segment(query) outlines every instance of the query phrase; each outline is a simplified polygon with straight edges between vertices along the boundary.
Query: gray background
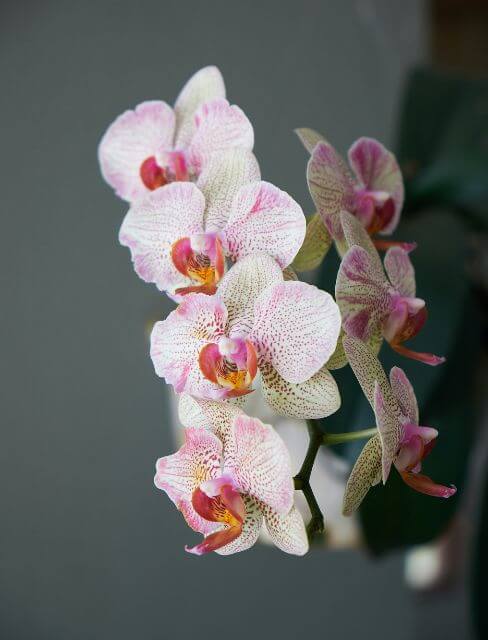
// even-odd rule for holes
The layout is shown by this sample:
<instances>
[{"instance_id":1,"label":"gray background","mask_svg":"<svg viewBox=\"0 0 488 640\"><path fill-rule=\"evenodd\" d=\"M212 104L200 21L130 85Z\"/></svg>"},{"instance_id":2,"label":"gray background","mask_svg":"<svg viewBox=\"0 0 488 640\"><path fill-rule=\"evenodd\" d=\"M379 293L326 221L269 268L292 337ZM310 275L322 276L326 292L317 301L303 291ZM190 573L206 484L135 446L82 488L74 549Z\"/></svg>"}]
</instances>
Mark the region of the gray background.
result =
<instances>
[{"instance_id":1,"label":"gray background","mask_svg":"<svg viewBox=\"0 0 488 640\"><path fill-rule=\"evenodd\" d=\"M152 486L154 461L173 448L166 391L148 359L147 325L170 309L167 300L133 274L127 251L117 245L117 232L126 207L100 179L95 146L113 117L144 99L163 98L171 103L183 82L199 67L212 63L223 69L230 98L244 109L255 125L257 153L265 178L286 189L308 208L309 204L304 175L305 155L291 131L295 126L316 126L342 149L361 133L390 141L405 68L425 55L426 10L421 2L387 1L159 2L2 2L0 10L1 136L0 144L2 297L1 416L0 638L25 640L163 638L175 633L180 638L224 636L294 638L300 633L344 639L373 636L377 639L437 638L437 604L416 603L403 586L401 556L375 561L358 552L328 553L316 550L300 560L263 546L235 557L198 559L184 553L183 545L196 539L167 499ZM442 624L444 638L463 638L456 606Z\"/></svg>"}]
</instances>

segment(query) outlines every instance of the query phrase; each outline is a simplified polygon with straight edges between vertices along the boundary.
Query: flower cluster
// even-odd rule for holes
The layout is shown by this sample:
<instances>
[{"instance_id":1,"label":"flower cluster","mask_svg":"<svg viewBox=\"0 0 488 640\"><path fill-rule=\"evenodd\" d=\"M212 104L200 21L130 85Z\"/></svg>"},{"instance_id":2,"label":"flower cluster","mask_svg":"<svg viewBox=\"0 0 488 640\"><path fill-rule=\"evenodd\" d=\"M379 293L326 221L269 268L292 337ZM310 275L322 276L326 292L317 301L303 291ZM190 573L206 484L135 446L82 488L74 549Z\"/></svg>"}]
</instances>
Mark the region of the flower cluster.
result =
<instances>
[{"instance_id":1,"label":"flower cluster","mask_svg":"<svg viewBox=\"0 0 488 640\"><path fill-rule=\"evenodd\" d=\"M377 428L354 466L344 495L344 514L353 513L372 484L387 479L393 464L410 487L431 495L447 497L456 490L438 485L419 472L438 431L418 425L418 410L413 389L401 369L393 368L389 384L376 356L384 339L398 353L435 366L444 359L410 350L402 344L418 333L426 319L426 303L416 296L415 275L408 255L415 245L377 239L376 234L389 235L397 227L403 203L403 180L394 156L375 140L362 138L352 145L348 159L355 177L327 140L310 129L297 130L310 155L307 172L309 188L318 212L307 222L300 205L288 194L261 178L259 165L253 153L254 131L243 110L227 101L223 77L215 66L198 71L181 90L173 108L163 101L147 101L120 115L105 133L99 147L99 160L104 179L130 206L120 230L120 243L129 248L136 273L175 301L178 306L152 329L150 354L157 375L165 379L178 395L185 442L176 453L157 460L155 485L166 492L191 527L205 538L187 551L200 555L212 551L225 555L247 549L256 542L263 524L274 543L285 552L301 555L308 551L308 537L302 516L294 505L294 487L303 489L310 479L301 472L294 482L289 452L273 427L243 413L247 395L258 390L277 414L305 420L316 430L316 421L338 411L342 400L331 370L350 364L376 415ZM342 259L334 296L298 279L295 271L318 266L333 241ZM383 264L377 249L387 249Z\"/></svg>"}]
</instances>

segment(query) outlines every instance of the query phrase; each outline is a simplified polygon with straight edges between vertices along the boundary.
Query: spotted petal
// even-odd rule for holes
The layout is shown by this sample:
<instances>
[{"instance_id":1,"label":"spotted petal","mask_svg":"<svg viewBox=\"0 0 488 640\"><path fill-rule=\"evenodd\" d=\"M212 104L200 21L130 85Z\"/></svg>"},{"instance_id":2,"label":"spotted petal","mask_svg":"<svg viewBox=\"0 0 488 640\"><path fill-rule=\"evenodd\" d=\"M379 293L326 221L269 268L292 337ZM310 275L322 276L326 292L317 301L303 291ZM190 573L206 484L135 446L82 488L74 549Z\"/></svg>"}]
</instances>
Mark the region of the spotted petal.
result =
<instances>
[{"instance_id":1,"label":"spotted petal","mask_svg":"<svg viewBox=\"0 0 488 640\"><path fill-rule=\"evenodd\" d=\"M182 512L188 523L193 529L202 533L215 531L215 524L205 520L195 512L191 502L192 495L195 489L203 482L216 477L220 474L222 447L220 440L213 434L203 429L190 428L185 430L185 440L183 445L175 454L161 458L157 462L154 482L157 488L164 490L173 502Z\"/></svg>"},{"instance_id":2,"label":"spotted petal","mask_svg":"<svg viewBox=\"0 0 488 640\"><path fill-rule=\"evenodd\" d=\"M195 126L193 116L202 103L218 98L225 98L226 92L223 78L218 68L214 66L208 66L201 69L190 78L181 90L175 103L176 127L176 144L177 148L185 148L189 143L195 130Z\"/></svg>"},{"instance_id":3,"label":"spotted petal","mask_svg":"<svg viewBox=\"0 0 488 640\"><path fill-rule=\"evenodd\" d=\"M354 466L351 473L346 486L343 502L343 515L348 516L357 510L370 488L380 482L382 475L382 449L379 434L372 437L365 445Z\"/></svg>"},{"instance_id":4,"label":"spotted petal","mask_svg":"<svg viewBox=\"0 0 488 640\"><path fill-rule=\"evenodd\" d=\"M351 147L348 154L349 161L361 185L370 191L385 192L394 202L394 211L391 220L382 230L381 234L391 234L398 224L404 199L404 189L402 175L395 156L380 143L372 138L363 137L357 140Z\"/></svg>"},{"instance_id":5,"label":"spotted petal","mask_svg":"<svg viewBox=\"0 0 488 640\"><path fill-rule=\"evenodd\" d=\"M234 199L239 190L243 186L260 180L260 171L258 163L253 153L247 149L233 148L213 155L205 165L197 181L197 185L202 191L206 197L205 227L207 231L220 231L226 226Z\"/></svg>"},{"instance_id":6,"label":"spotted petal","mask_svg":"<svg viewBox=\"0 0 488 640\"><path fill-rule=\"evenodd\" d=\"M318 267L326 255L332 243L332 239L319 214L317 212L307 220L306 232L304 241L300 249L293 262L293 266L297 271L302 272L312 270Z\"/></svg>"},{"instance_id":7,"label":"spotted petal","mask_svg":"<svg viewBox=\"0 0 488 640\"><path fill-rule=\"evenodd\" d=\"M390 403L392 396L392 392L383 368L376 355L370 346L355 338L347 336L343 338L343 345L351 367L370 405L374 410L375 396L375 382L377 381L381 390Z\"/></svg>"},{"instance_id":8,"label":"spotted petal","mask_svg":"<svg viewBox=\"0 0 488 640\"><path fill-rule=\"evenodd\" d=\"M392 464L397 456L400 447L402 436L402 430L398 406L391 393L387 395L388 400L386 400L376 380L374 391L374 410L382 447L382 473L383 483L385 483L389 475Z\"/></svg>"},{"instance_id":9,"label":"spotted petal","mask_svg":"<svg viewBox=\"0 0 488 640\"><path fill-rule=\"evenodd\" d=\"M205 202L203 195L193 183L176 182L150 193L142 200L133 205L127 214L120 229L119 240L122 245L129 247L136 272L144 281L156 284L159 290L171 292L181 286L188 286L193 282L178 271L171 260L171 246L180 238L203 232L203 217Z\"/></svg>"},{"instance_id":10,"label":"spotted petal","mask_svg":"<svg viewBox=\"0 0 488 640\"><path fill-rule=\"evenodd\" d=\"M145 160L155 155L158 151L172 146L175 124L175 117L172 109L163 101L148 101L137 105L135 109L126 111L117 118L110 126L101 140L98 151L98 156L102 174L107 183L115 189L117 195L123 199L132 202L147 194L148 190L142 181L139 173L141 165Z\"/></svg>"},{"instance_id":11,"label":"spotted petal","mask_svg":"<svg viewBox=\"0 0 488 640\"><path fill-rule=\"evenodd\" d=\"M283 269L290 264L301 246L305 237L306 221L301 208L288 194L267 182L261 181L242 187L235 197L226 227L223 233L223 245L226 252L233 260L237 260L253 253L266 253L275 259Z\"/></svg>"},{"instance_id":12,"label":"spotted petal","mask_svg":"<svg viewBox=\"0 0 488 640\"><path fill-rule=\"evenodd\" d=\"M318 419L326 417L334 413L340 408L341 402L340 394L336 383L329 371L324 367L303 383L293 384L284 380L270 364L263 364L260 369L263 388L263 395L275 412L281 415L298 419Z\"/></svg>"},{"instance_id":13,"label":"spotted petal","mask_svg":"<svg viewBox=\"0 0 488 640\"><path fill-rule=\"evenodd\" d=\"M287 553L300 556L306 554L309 549L309 545L306 531L302 516L296 507L292 506L291 510L286 514L280 514L269 507L263 508L266 528L273 542L278 548Z\"/></svg>"},{"instance_id":14,"label":"spotted petal","mask_svg":"<svg viewBox=\"0 0 488 640\"><path fill-rule=\"evenodd\" d=\"M395 289L404 297L415 298L416 294L416 289L415 272L407 251L399 247L390 247L386 253L384 260L385 269L389 279Z\"/></svg>"},{"instance_id":15,"label":"spotted petal","mask_svg":"<svg viewBox=\"0 0 488 640\"><path fill-rule=\"evenodd\" d=\"M337 303L341 311L343 327L347 334L365 341L370 339L376 333L383 320L388 314L392 305L389 287L384 274L382 270L377 269L370 256L364 249L358 246L353 246L348 250L343 259L338 272L335 291Z\"/></svg>"},{"instance_id":16,"label":"spotted petal","mask_svg":"<svg viewBox=\"0 0 488 640\"><path fill-rule=\"evenodd\" d=\"M419 412L417 400L412 386L403 370L398 367L393 367L390 372L390 382L393 393L400 407L403 414L412 424L417 425L419 421Z\"/></svg>"},{"instance_id":17,"label":"spotted petal","mask_svg":"<svg viewBox=\"0 0 488 640\"><path fill-rule=\"evenodd\" d=\"M193 294L186 297L176 310L170 313L166 319L155 324L151 336L151 356L157 375L164 377L167 383L173 385L177 393L184 392L200 397L219 400L223 394L220 387L204 378L199 367L198 358L200 351L205 344L215 341L224 334L227 320L227 311L224 304L216 297L203 294Z\"/></svg>"},{"instance_id":18,"label":"spotted petal","mask_svg":"<svg viewBox=\"0 0 488 640\"><path fill-rule=\"evenodd\" d=\"M246 516L242 528L242 533L236 540L216 550L216 554L227 555L247 550L255 544L258 538L262 526L263 518L262 509L258 502L249 495L241 495L246 508Z\"/></svg>"},{"instance_id":19,"label":"spotted petal","mask_svg":"<svg viewBox=\"0 0 488 640\"><path fill-rule=\"evenodd\" d=\"M178 411L179 419L184 426L196 426L208 429L217 435L218 438L222 441L224 449L224 458L229 442L229 435L235 418L243 414L242 408L229 401L217 401L194 398L185 394L181 394L179 402Z\"/></svg>"},{"instance_id":20,"label":"spotted petal","mask_svg":"<svg viewBox=\"0 0 488 640\"><path fill-rule=\"evenodd\" d=\"M328 142L324 141L317 143L308 162L307 171L308 186L313 200L332 238L340 240L343 236L339 216L341 211L352 211L354 204L354 195L352 178L347 167L340 156Z\"/></svg>"},{"instance_id":21,"label":"spotted petal","mask_svg":"<svg viewBox=\"0 0 488 640\"><path fill-rule=\"evenodd\" d=\"M194 120L196 129L188 148L190 162L199 172L213 154L232 148L241 148L247 150L252 150L254 142L254 132L251 124L241 109L235 105L230 105L225 98L218 98L202 104L195 113Z\"/></svg>"},{"instance_id":22,"label":"spotted petal","mask_svg":"<svg viewBox=\"0 0 488 640\"><path fill-rule=\"evenodd\" d=\"M256 301L261 293L270 286L283 281L282 273L276 261L264 254L250 255L236 263L227 273L221 281L218 287L218 294L227 307L229 332L232 335L244 337L248 335L254 323L254 309Z\"/></svg>"},{"instance_id":23,"label":"spotted petal","mask_svg":"<svg viewBox=\"0 0 488 640\"><path fill-rule=\"evenodd\" d=\"M341 212L340 217L341 223L348 249L355 245L359 246L368 252L374 269L379 272L383 272L383 268L380 256L368 233L358 218L347 212Z\"/></svg>"},{"instance_id":24,"label":"spotted petal","mask_svg":"<svg viewBox=\"0 0 488 640\"><path fill-rule=\"evenodd\" d=\"M295 132L308 152L311 153L319 141L320 142L325 141L324 137L321 134L314 130L309 128L296 128Z\"/></svg>"},{"instance_id":25,"label":"spotted petal","mask_svg":"<svg viewBox=\"0 0 488 640\"><path fill-rule=\"evenodd\" d=\"M307 380L322 367L335 350L341 326L339 310L331 295L303 282L289 281L269 287L260 294L255 306L255 322L249 338L257 348L261 363L270 364L287 381L298 384Z\"/></svg>"},{"instance_id":26,"label":"spotted petal","mask_svg":"<svg viewBox=\"0 0 488 640\"><path fill-rule=\"evenodd\" d=\"M283 441L271 426L263 423L258 419L241 414L234 418L225 450L224 469L224 474L228 473L242 493L249 494L281 513L287 513L291 508L293 501L293 485L290 456Z\"/></svg>"}]
</instances>

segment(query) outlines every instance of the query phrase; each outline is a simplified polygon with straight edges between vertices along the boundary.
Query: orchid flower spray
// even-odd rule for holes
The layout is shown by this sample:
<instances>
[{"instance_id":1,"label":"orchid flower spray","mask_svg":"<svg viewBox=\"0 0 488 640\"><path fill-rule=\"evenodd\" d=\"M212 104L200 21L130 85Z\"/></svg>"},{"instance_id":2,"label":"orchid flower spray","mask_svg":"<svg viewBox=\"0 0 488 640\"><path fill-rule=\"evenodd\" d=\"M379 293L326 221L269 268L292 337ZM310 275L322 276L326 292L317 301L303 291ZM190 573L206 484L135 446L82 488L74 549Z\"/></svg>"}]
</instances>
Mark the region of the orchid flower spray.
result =
<instances>
[{"instance_id":1,"label":"orchid flower spray","mask_svg":"<svg viewBox=\"0 0 488 640\"><path fill-rule=\"evenodd\" d=\"M429 496L449 498L457 489L438 484L422 473L422 465L437 438L437 429L419 424L419 411L412 385L401 368L393 367L388 380L377 355L384 340L399 354L435 366L445 358L412 351L403 344L421 330L427 316L426 303L416 295L416 279L410 256L415 244L383 240L399 225L404 198L402 174L394 155L375 139L360 137L348 151L349 167L332 146L311 128L296 131L311 155L305 174L317 213L306 220L300 205L289 193L264 179L253 151L254 130L243 110L227 101L223 77L215 66L198 70L181 90L173 108L163 101L143 102L116 118L103 136L97 152L103 177L128 208L119 232L119 243L128 248L137 276L171 298L176 308L152 327L149 352L156 374L173 388L179 409L181 448L157 460L155 483L170 499L201 539L185 549L198 557L212 552L225 556L251 548L263 533L283 552L303 556L312 540L328 527L311 486L311 474L321 447L367 437L367 441L344 486L343 513L349 515L359 508L370 487L387 481L394 467L408 486ZM330 371L349 365L375 413L375 428L328 434L324 420L341 408L341 390ZM272 419L262 420L246 408L251 394L275 415L301 422L308 429L309 444L302 466L294 476L290 454ZM296 272L317 268L334 242L341 258L334 295L298 278ZM294 493L301 490L311 517L306 526ZM388 249L382 261L377 249Z\"/></svg>"}]
</instances>

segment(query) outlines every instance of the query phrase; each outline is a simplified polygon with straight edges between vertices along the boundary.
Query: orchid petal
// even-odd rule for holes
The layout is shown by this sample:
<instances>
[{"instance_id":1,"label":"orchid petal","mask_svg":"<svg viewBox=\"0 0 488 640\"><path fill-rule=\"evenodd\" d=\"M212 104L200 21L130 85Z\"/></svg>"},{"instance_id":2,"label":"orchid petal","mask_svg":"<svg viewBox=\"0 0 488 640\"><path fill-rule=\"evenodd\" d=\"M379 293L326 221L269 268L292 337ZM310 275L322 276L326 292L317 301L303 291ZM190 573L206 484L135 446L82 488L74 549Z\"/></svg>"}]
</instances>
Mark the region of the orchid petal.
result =
<instances>
[{"instance_id":1,"label":"orchid petal","mask_svg":"<svg viewBox=\"0 0 488 640\"><path fill-rule=\"evenodd\" d=\"M157 375L165 378L167 383L173 385L177 393L186 392L199 397L218 399L224 395L219 387L204 378L199 368L198 361L199 352L205 344L214 342L224 334L227 318L227 311L224 304L216 297L203 294L193 294L186 297L176 310L170 313L166 319L155 324L151 336L151 356Z\"/></svg>"},{"instance_id":2,"label":"orchid petal","mask_svg":"<svg viewBox=\"0 0 488 640\"><path fill-rule=\"evenodd\" d=\"M161 148L171 148L173 140L175 124L175 116L170 106L161 101L147 101L136 106L134 110L129 110L120 115L110 126L101 140L98 151L98 156L103 177L108 184L114 188L118 196L130 202L138 199L149 192L140 177L140 169L143 162L149 158L155 156Z\"/></svg>"},{"instance_id":3,"label":"orchid petal","mask_svg":"<svg viewBox=\"0 0 488 640\"><path fill-rule=\"evenodd\" d=\"M324 141L316 144L307 166L307 177L310 193L319 213L333 238L342 239L342 230L339 217L340 212L344 210L348 211L352 210L354 203L354 195L352 178L343 160L330 144Z\"/></svg>"},{"instance_id":4,"label":"orchid petal","mask_svg":"<svg viewBox=\"0 0 488 640\"><path fill-rule=\"evenodd\" d=\"M240 536L228 544L215 550L220 555L229 555L247 550L255 544L258 538L262 526L263 518L262 509L258 502L250 496L244 494L242 496L246 509L246 517L242 526L242 530Z\"/></svg>"},{"instance_id":5,"label":"orchid petal","mask_svg":"<svg viewBox=\"0 0 488 640\"><path fill-rule=\"evenodd\" d=\"M388 394L389 403L385 398L376 380L374 391L374 410L382 447L382 475L383 483L385 483L389 475L391 467L397 456L402 439L402 431L398 407L392 396Z\"/></svg>"},{"instance_id":6,"label":"orchid petal","mask_svg":"<svg viewBox=\"0 0 488 640\"><path fill-rule=\"evenodd\" d=\"M383 265L379 254L371 238L358 218L347 212L342 212L340 215L341 224L348 248L350 248L355 245L359 246L368 252L375 271L383 273Z\"/></svg>"},{"instance_id":7,"label":"orchid petal","mask_svg":"<svg viewBox=\"0 0 488 640\"><path fill-rule=\"evenodd\" d=\"M206 197L205 227L207 231L221 231L225 226L229 217L233 201L240 188L245 185L260 180L260 171L258 163L253 153L246 149L234 148L214 154L205 165L197 181L197 185L202 191Z\"/></svg>"},{"instance_id":8,"label":"orchid petal","mask_svg":"<svg viewBox=\"0 0 488 640\"><path fill-rule=\"evenodd\" d=\"M409 298L415 298L416 292L415 272L407 251L399 247L390 247L386 253L384 260L385 269L389 279L395 289L403 296Z\"/></svg>"},{"instance_id":9,"label":"orchid petal","mask_svg":"<svg viewBox=\"0 0 488 640\"><path fill-rule=\"evenodd\" d=\"M343 341L344 333L343 329L341 329L335 350L330 357L326 363L325 367L330 370L334 370L342 368L347 365L348 361L344 350Z\"/></svg>"},{"instance_id":10,"label":"orchid petal","mask_svg":"<svg viewBox=\"0 0 488 640\"><path fill-rule=\"evenodd\" d=\"M395 366L390 370L390 382L393 393L405 417L409 419L413 424L417 425L419 421L419 412L417 400L412 386L403 370Z\"/></svg>"},{"instance_id":11,"label":"orchid petal","mask_svg":"<svg viewBox=\"0 0 488 640\"><path fill-rule=\"evenodd\" d=\"M224 457L225 458L229 440L229 434L235 418L243 414L242 408L229 401L223 401L219 402L211 400L205 400L191 397L187 394L180 394L178 413L181 423L185 426L192 426L205 428L213 432L223 443Z\"/></svg>"},{"instance_id":12,"label":"orchid petal","mask_svg":"<svg viewBox=\"0 0 488 640\"><path fill-rule=\"evenodd\" d=\"M344 349L351 367L364 393L372 408L374 409L375 385L376 380L383 394L387 399L389 404L393 402L393 395L384 370L376 355L370 346L358 339L347 336L343 339Z\"/></svg>"},{"instance_id":13,"label":"orchid petal","mask_svg":"<svg viewBox=\"0 0 488 640\"><path fill-rule=\"evenodd\" d=\"M340 408L341 402L340 394L336 383L329 371L324 367L303 383L293 384L283 379L272 366L265 364L260 368L262 379L262 389L263 395L274 411L280 415L301 419L318 419L326 417L334 413Z\"/></svg>"},{"instance_id":14,"label":"orchid petal","mask_svg":"<svg viewBox=\"0 0 488 640\"><path fill-rule=\"evenodd\" d=\"M327 293L307 283L289 281L269 287L262 292L255 304L255 322L249 338L254 344L260 358L259 367L263 362L272 365L281 376L289 382L299 384L307 380L322 367L335 350L341 326L341 321L339 309L332 297Z\"/></svg>"},{"instance_id":15,"label":"orchid petal","mask_svg":"<svg viewBox=\"0 0 488 640\"><path fill-rule=\"evenodd\" d=\"M203 166L213 154L237 147L251 151L254 143L254 134L252 126L245 114L237 105L230 105L225 98L218 98L201 104L194 115L196 129L188 148L190 162L199 172Z\"/></svg>"},{"instance_id":16,"label":"orchid petal","mask_svg":"<svg viewBox=\"0 0 488 640\"><path fill-rule=\"evenodd\" d=\"M367 442L357 460L352 470L347 483L344 495L342 513L346 516L350 516L353 512L357 510L370 488L380 482L382 475L382 448L379 436L377 433Z\"/></svg>"},{"instance_id":17,"label":"orchid petal","mask_svg":"<svg viewBox=\"0 0 488 640\"><path fill-rule=\"evenodd\" d=\"M202 103L218 98L225 98L226 92L223 78L218 68L214 66L207 66L196 72L185 84L179 94L175 103L176 127L177 131L175 145L178 148L183 148L188 145L194 132L195 127L193 116Z\"/></svg>"},{"instance_id":18,"label":"orchid petal","mask_svg":"<svg viewBox=\"0 0 488 640\"><path fill-rule=\"evenodd\" d=\"M291 510L285 514L281 514L269 507L263 508L266 528L274 544L283 551L290 554L301 556L307 553L309 549L307 534L302 516L296 507L292 506Z\"/></svg>"},{"instance_id":19,"label":"orchid petal","mask_svg":"<svg viewBox=\"0 0 488 640\"><path fill-rule=\"evenodd\" d=\"M229 334L244 337L248 335L254 323L254 309L256 300L263 291L270 286L283 281L282 273L276 261L264 254L250 255L236 263L227 273L220 282L218 288L218 294L225 304L228 311L228 320Z\"/></svg>"},{"instance_id":20,"label":"orchid petal","mask_svg":"<svg viewBox=\"0 0 488 640\"><path fill-rule=\"evenodd\" d=\"M178 287L192 284L191 280L178 271L171 258L171 246L180 238L203 232L203 215L205 204L203 195L193 183L175 182L150 193L142 200L133 205L123 221L119 234L119 240L122 245L129 247L136 272L145 282L155 283L159 290L173 292Z\"/></svg>"},{"instance_id":21,"label":"orchid petal","mask_svg":"<svg viewBox=\"0 0 488 640\"><path fill-rule=\"evenodd\" d=\"M203 533L215 530L215 524L209 523L198 515L192 506L191 499L194 490L203 482L216 477L220 474L221 466L222 442L213 434L201 429L190 428L185 430L185 440L183 445L175 454L160 458L156 464L156 473L154 481L157 488L164 490L173 502L182 512L189 525L195 530Z\"/></svg>"},{"instance_id":22,"label":"orchid petal","mask_svg":"<svg viewBox=\"0 0 488 640\"><path fill-rule=\"evenodd\" d=\"M290 456L283 441L271 426L263 423L258 419L241 414L234 418L225 450L224 463L224 474L229 474L235 484L242 492L252 496L281 513L289 512L293 502L293 485Z\"/></svg>"},{"instance_id":23,"label":"orchid petal","mask_svg":"<svg viewBox=\"0 0 488 640\"><path fill-rule=\"evenodd\" d=\"M318 142L326 141L321 134L314 130L309 128L299 128L295 129L296 136L297 135L307 151L311 154Z\"/></svg>"},{"instance_id":24,"label":"orchid petal","mask_svg":"<svg viewBox=\"0 0 488 640\"><path fill-rule=\"evenodd\" d=\"M223 240L224 250L234 261L254 253L266 253L275 259L282 269L289 265L297 253L304 240L306 227L306 221L301 208L288 194L267 182L262 181L244 186L239 190L233 202L227 225L223 232Z\"/></svg>"},{"instance_id":25,"label":"orchid petal","mask_svg":"<svg viewBox=\"0 0 488 640\"><path fill-rule=\"evenodd\" d=\"M332 243L332 239L319 214L316 213L308 219L304 241L300 249L293 262L293 267L300 272L312 270L318 267L326 255Z\"/></svg>"},{"instance_id":26,"label":"orchid petal","mask_svg":"<svg viewBox=\"0 0 488 640\"><path fill-rule=\"evenodd\" d=\"M383 319L388 315L391 305L391 295L383 272L376 268L369 254L361 247L353 246L346 253L341 263L337 276L335 292L337 303L341 311L343 328L347 334L365 341L369 340L378 330Z\"/></svg>"},{"instance_id":27,"label":"orchid petal","mask_svg":"<svg viewBox=\"0 0 488 640\"><path fill-rule=\"evenodd\" d=\"M402 472L401 474L402 478L406 484L415 490L421 493L434 497L449 498L457 492L456 486L452 485L449 487L435 483L432 479L425 475L417 473L407 472Z\"/></svg>"},{"instance_id":28,"label":"orchid petal","mask_svg":"<svg viewBox=\"0 0 488 640\"><path fill-rule=\"evenodd\" d=\"M390 221L379 233L384 234L391 234L398 224L404 199L404 189L402 175L395 156L377 141L371 138L361 137L351 147L348 154L349 161L358 179L363 186L370 191L383 192L387 193L393 201L394 207L393 215Z\"/></svg>"}]
</instances>

